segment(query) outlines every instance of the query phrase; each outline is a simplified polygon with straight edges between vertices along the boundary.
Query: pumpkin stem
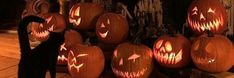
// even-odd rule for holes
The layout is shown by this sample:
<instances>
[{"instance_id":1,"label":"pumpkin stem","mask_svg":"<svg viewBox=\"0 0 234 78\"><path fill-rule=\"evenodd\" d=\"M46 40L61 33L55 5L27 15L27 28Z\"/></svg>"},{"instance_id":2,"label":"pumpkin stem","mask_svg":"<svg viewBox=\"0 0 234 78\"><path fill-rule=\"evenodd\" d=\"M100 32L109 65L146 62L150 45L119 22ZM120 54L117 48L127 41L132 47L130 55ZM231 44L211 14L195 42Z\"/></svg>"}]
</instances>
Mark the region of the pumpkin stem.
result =
<instances>
[{"instance_id":1,"label":"pumpkin stem","mask_svg":"<svg viewBox=\"0 0 234 78\"><path fill-rule=\"evenodd\" d=\"M90 40L90 38L87 38L84 43L85 45L90 46L91 45Z\"/></svg>"},{"instance_id":2,"label":"pumpkin stem","mask_svg":"<svg viewBox=\"0 0 234 78\"><path fill-rule=\"evenodd\" d=\"M208 35L208 37L214 37L214 33L213 33L209 30L205 30L205 31Z\"/></svg>"}]
</instances>

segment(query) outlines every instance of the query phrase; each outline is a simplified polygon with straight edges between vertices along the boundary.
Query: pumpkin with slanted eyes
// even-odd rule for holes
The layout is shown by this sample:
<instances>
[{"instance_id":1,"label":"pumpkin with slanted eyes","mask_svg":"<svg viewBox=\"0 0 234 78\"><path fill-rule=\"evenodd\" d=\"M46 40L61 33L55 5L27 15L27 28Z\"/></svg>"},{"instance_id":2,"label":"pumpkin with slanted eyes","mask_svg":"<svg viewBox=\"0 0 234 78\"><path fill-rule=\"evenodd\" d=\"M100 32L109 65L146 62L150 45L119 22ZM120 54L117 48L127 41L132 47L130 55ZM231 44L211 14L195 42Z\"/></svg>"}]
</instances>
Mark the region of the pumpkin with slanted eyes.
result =
<instances>
[{"instance_id":1,"label":"pumpkin with slanted eyes","mask_svg":"<svg viewBox=\"0 0 234 78\"><path fill-rule=\"evenodd\" d=\"M57 63L57 65L67 65L67 57L71 47L77 44L82 44L83 42L83 40L81 36L77 31L73 30L67 30L69 31L65 31L64 38L65 38L64 42L61 46L59 52Z\"/></svg>"},{"instance_id":2,"label":"pumpkin with slanted eyes","mask_svg":"<svg viewBox=\"0 0 234 78\"><path fill-rule=\"evenodd\" d=\"M49 36L49 32L62 32L65 28L65 21L63 16L57 13L47 13L49 14L44 14L39 16L43 18L47 21L43 23L37 23L33 22L28 26L31 32L30 37L32 38L30 39L35 39L37 42L37 40L40 41L45 41L47 40Z\"/></svg>"},{"instance_id":3,"label":"pumpkin with slanted eyes","mask_svg":"<svg viewBox=\"0 0 234 78\"><path fill-rule=\"evenodd\" d=\"M186 65L190 62L191 58L190 60L190 49L191 45L190 41L183 36L179 34L177 34L173 36L168 35L164 35L160 37L155 41L153 49L155 59L156 59L159 64L165 67L172 68L177 68L182 67Z\"/></svg>"},{"instance_id":4,"label":"pumpkin with slanted eyes","mask_svg":"<svg viewBox=\"0 0 234 78\"><path fill-rule=\"evenodd\" d=\"M114 51L111 64L112 70L117 77L122 78L148 78L152 70L153 66L153 57L151 49L144 45L137 45L130 43L123 43L119 45L118 45L116 49Z\"/></svg>"},{"instance_id":5,"label":"pumpkin with slanted eyes","mask_svg":"<svg viewBox=\"0 0 234 78\"><path fill-rule=\"evenodd\" d=\"M74 28L86 30L94 29L95 27L96 22L98 18L103 12L104 11L102 7L98 4L92 3L78 3L74 5L73 5L71 9L70 8L69 17L69 22L74 24Z\"/></svg>"},{"instance_id":6,"label":"pumpkin with slanted eyes","mask_svg":"<svg viewBox=\"0 0 234 78\"><path fill-rule=\"evenodd\" d=\"M73 78L98 78L101 73L102 73L104 66L105 59L101 49L98 47L94 46L90 46L77 44L78 45L73 46L70 50L68 56L68 69L72 77Z\"/></svg>"},{"instance_id":7,"label":"pumpkin with slanted eyes","mask_svg":"<svg viewBox=\"0 0 234 78\"><path fill-rule=\"evenodd\" d=\"M209 35L205 34L201 36L193 43L191 50L191 56L194 63L199 69L209 72L222 72L226 71L232 67L233 66L233 62L232 60L234 51L232 49L232 43L227 37L220 35Z\"/></svg>"},{"instance_id":8,"label":"pumpkin with slanted eyes","mask_svg":"<svg viewBox=\"0 0 234 78\"><path fill-rule=\"evenodd\" d=\"M209 30L213 32L214 33L223 33L223 32L225 29L227 21L227 15L224 6L218 1L220 0L194 0L192 4L190 6L188 10L187 19L189 25L191 29L197 33L201 33L205 31L205 30Z\"/></svg>"},{"instance_id":9,"label":"pumpkin with slanted eyes","mask_svg":"<svg viewBox=\"0 0 234 78\"><path fill-rule=\"evenodd\" d=\"M119 43L123 41L127 38L129 28L127 20L121 15L119 14L111 13L107 13L103 15L99 17L99 18L96 25L96 35L97 35L99 40L105 43L115 43L113 44Z\"/></svg>"}]
</instances>

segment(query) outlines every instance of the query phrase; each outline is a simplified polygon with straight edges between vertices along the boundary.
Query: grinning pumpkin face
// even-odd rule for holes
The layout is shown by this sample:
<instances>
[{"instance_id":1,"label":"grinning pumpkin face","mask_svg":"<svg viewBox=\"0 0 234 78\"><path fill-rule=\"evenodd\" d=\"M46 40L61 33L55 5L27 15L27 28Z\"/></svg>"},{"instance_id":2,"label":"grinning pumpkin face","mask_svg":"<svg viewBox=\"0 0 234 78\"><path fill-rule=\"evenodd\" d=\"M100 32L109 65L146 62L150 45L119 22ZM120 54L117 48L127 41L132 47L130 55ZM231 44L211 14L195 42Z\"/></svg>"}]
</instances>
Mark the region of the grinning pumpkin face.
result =
<instances>
[{"instance_id":1,"label":"grinning pumpkin face","mask_svg":"<svg viewBox=\"0 0 234 78\"><path fill-rule=\"evenodd\" d=\"M80 29L84 29L87 30L93 29L95 28L95 24L97 20L98 16L100 16L103 12L103 10L100 5L93 3L78 3L74 5L73 5L71 9L70 8L69 17L69 22L74 24L74 28Z\"/></svg>"},{"instance_id":2,"label":"grinning pumpkin face","mask_svg":"<svg viewBox=\"0 0 234 78\"><path fill-rule=\"evenodd\" d=\"M192 46L191 51L191 56L194 63L199 69L209 72L222 72L226 71L231 68L233 64L232 60L228 60L228 59L232 59L233 56L232 56L234 52L232 50L232 44L230 40L227 40L229 39L225 37L220 35L214 35L214 37L207 37L207 35L202 35L196 40Z\"/></svg>"},{"instance_id":3,"label":"grinning pumpkin face","mask_svg":"<svg viewBox=\"0 0 234 78\"><path fill-rule=\"evenodd\" d=\"M96 33L97 35L99 40L105 43L119 43L126 39L126 38L128 34L128 23L126 19L122 16L118 14L111 13L107 13L105 14L100 17L99 18L96 25Z\"/></svg>"},{"instance_id":4,"label":"grinning pumpkin face","mask_svg":"<svg viewBox=\"0 0 234 78\"><path fill-rule=\"evenodd\" d=\"M43 0L26 0L26 5L25 9L24 9L22 14L22 18L30 15L38 15L46 13L50 12L49 11L50 5L47 1Z\"/></svg>"},{"instance_id":5,"label":"grinning pumpkin face","mask_svg":"<svg viewBox=\"0 0 234 78\"><path fill-rule=\"evenodd\" d=\"M188 10L188 14L187 19L189 25L191 29L197 33L201 33L205 31L205 30L209 30L215 33L222 33L224 31L227 21L227 17L224 6L217 0L194 0L192 4L190 6Z\"/></svg>"},{"instance_id":6,"label":"grinning pumpkin face","mask_svg":"<svg viewBox=\"0 0 234 78\"><path fill-rule=\"evenodd\" d=\"M73 78L98 78L100 74L101 74L104 67L104 63L105 61L104 56L100 48L99 48L95 46L78 45L80 44L73 46L69 52L68 57L68 69L72 77Z\"/></svg>"},{"instance_id":7,"label":"grinning pumpkin face","mask_svg":"<svg viewBox=\"0 0 234 78\"><path fill-rule=\"evenodd\" d=\"M37 42L37 40L40 41L45 41L47 40L49 36L49 32L62 32L65 28L65 21L62 15L55 13L53 14L45 14L41 16L41 17L45 19L47 21L44 23L34 23L34 22L29 25L29 28L31 32L31 35L29 35L33 38L31 39L36 39Z\"/></svg>"},{"instance_id":8,"label":"grinning pumpkin face","mask_svg":"<svg viewBox=\"0 0 234 78\"><path fill-rule=\"evenodd\" d=\"M111 64L112 70L117 77L124 78L147 78L151 72L152 68L152 53L151 49L143 45L136 45L129 43L122 43L124 44L120 44L115 50L113 54L113 56Z\"/></svg>"},{"instance_id":9,"label":"grinning pumpkin face","mask_svg":"<svg viewBox=\"0 0 234 78\"><path fill-rule=\"evenodd\" d=\"M67 65L67 60L68 60L67 56L70 49L64 46L67 44L63 43L60 47L59 54L57 60L57 65Z\"/></svg>"},{"instance_id":10,"label":"grinning pumpkin face","mask_svg":"<svg viewBox=\"0 0 234 78\"><path fill-rule=\"evenodd\" d=\"M153 48L154 52L154 56L160 65L161 64L163 66L171 68L175 68L182 67L188 64L190 60L190 49L191 45L189 41L190 40L188 40L184 37L181 35L178 34L174 37L172 37L168 35L164 35L158 38L157 41L156 40Z\"/></svg>"}]
</instances>

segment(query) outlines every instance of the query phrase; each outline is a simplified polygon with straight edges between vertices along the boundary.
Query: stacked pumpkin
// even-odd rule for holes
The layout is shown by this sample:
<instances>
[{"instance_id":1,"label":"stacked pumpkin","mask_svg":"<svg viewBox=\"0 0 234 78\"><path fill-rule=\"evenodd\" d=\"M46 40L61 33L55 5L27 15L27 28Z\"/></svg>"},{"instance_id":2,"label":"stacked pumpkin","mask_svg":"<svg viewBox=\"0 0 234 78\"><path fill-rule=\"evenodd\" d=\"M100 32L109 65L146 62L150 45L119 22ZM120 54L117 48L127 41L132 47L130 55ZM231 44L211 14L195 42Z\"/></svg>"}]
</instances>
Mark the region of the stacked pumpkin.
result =
<instances>
[{"instance_id":1,"label":"stacked pumpkin","mask_svg":"<svg viewBox=\"0 0 234 78\"><path fill-rule=\"evenodd\" d=\"M195 0L190 6L188 10L188 15L187 20L189 25L191 29L197 33L202 34L203 32L203 35L199 36L193 43L191 50L191 56L194 63L198 68L204 71L211 72L222 72L226 71L232 67L233 66L233 62L227 59L232 59L232 56L234 52L232 49L232 44L230 40L226 37L219 34L225 33L224 32L225 28L227 27L226 25L227 21L226 20L227 16L225 12L225 10L222 4L217 0ZM212 34L215 33L217 34Z\"/></svg>"}]
</instances>

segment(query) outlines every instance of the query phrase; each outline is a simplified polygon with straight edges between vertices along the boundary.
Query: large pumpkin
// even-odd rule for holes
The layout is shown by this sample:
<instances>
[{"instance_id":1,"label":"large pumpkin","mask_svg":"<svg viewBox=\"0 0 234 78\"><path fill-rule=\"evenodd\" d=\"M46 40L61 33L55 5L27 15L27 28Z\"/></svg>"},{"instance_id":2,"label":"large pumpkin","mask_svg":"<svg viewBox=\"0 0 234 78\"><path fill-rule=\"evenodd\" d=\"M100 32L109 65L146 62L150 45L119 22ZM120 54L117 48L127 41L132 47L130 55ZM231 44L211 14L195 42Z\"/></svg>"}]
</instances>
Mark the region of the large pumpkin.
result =
<instances>
[{"instance_id":1,"label":"large pumpkin","mask_svg":"<svg viewBox=\"0 0 234 78\"><path fill-rule=\"evenodd\" d=\"M67 32L66 30L64 37L65 37L65 41L64 42L61 46L59 52L57 63L57 65L67 65L67 59L68 61L67 57L71 47L75 46L77 44L82 44L83 42L83 40L80 34L76 31L72 30L68 30Z\"/></svg>"},{"instance_id":2,"label":"large pumpkin","mask_svg":"<svg viewBox=\"0 0 234 78\"><path fill-rule=\"evenodd\" d=\"M50 32L62 32L65 28L65 21L63 16L57 13L49 13L45 14L39 16L43 18L47 21L44 23L38 23L32 22L34 23L29 24L29 26L28 26L31 32L31 38L39 41L46 41L48 39L49 33Z\"/></svg>"},{"instance_id":3,"label":"large pumpkin","mask_svg":"<svg viewBox=\"0 0 234 78\"><path fill-rule=\"evenodd\" d=\"M137 45L130 43L123 43L119 45L118 45L113 54L112 60L111 64L112 70L117 77L122 78L147 78L150 74L152 69L153 63L153 57L151 49L144 45Z\"/></svg>"},{"instance_id":4,"label":"large pumpkin","mask_svg":"<svg viewBox=\"0 0 234 78\"><path fill-rule=\"evenodd\" d=\"M104 56L101 49L98 47L94 46L90 46L82 45L78 44L78 45L73 46L70 51L68 55L68 68L70 73L72 77L73 78L98 78L99 76L102 72L104 67L104 63L105 61Z\"/></svg>"},{"instance_id":5,"label":"large pumpkin","mask_svg":"<svg viewBox=\"0 0 234 78\"><path fill-rule=\"evenodd\" d=\"M218 1L220 0L194 0L190 6L188 10L187 19L189 25L191 29L197 33L201 33L205 31L205 30L209 30L213 32L214 33L223 33L224 29L225 31L227 21L227 17L225 9L223 5Z\"/></svg>"},{"instance_id":6,"label":"large pumpkin","mask_svg":"<svg viewBox=\"0 0 234 78\"><path fill-rule=\"evenodd\" d=\"M121 15L119 14L109 13L107 13L105 14L100 17L99 18L96 25L96 33L98 37L99 40L105 43L119 43L125 40L128 34L129 27L128 24L127 20Z\"/></svg>"},{"instance_id":7,"label":"large pumpkin","mask_svg":"<svg viewBox=\"0 0 234 78\"><path fill-rule=\"evenodd\" d=\"M155 42L153 48L154 56L158 63L163 66L165 67L172 68L177 68L182 67L186 65L190 62L191 58L190 60L190 52L191 44L188 39L187 39L183 36L179 34L177 34L173 36L168 35L164 35L158 38Z\"/></svg>"},{"instance_id":8,"label":"large pumpkin","mask_svg":"<svg viewBox=\"0 0 234 78\"><path fill-rule=\"evenodd\" d=\"M48 2L45 0L24 0L26 1L26 5L24 11L23 9L22 18L30 15L38 15L46 13L50 12L49 11L50 6L49 2Z\"/></svg>"},{"instance_id":9,"label":"large pumpkin","mask_svg":"<svg viewBox=\"0 0 234 78\"><path fill-rule=\"evenodd\" d=\"M69 17L69 22L74 24L74 28L86 30L94 29L95 27L96 22L98 17L103 13L103 9L102 8L99 4L91 3L78 3L74 5L73 5L71 9L70 8Z\"/></svg>"},{"instance_id":10,"label":"large pumpkin","mask_svg":"<svg viewBox=\"0 0 234 78\"><path fill-rule=\"evenodd\" d=\"M233 57L232 42L225 37L226 36L218 35L209 36L206 34L199 37L198 38L194 43L192 46L191 51L191 56L194 63L199 69L210 72L222 72L226 71L232 67L233 66L232 57Z\"/></svg>"}]
</instances>

